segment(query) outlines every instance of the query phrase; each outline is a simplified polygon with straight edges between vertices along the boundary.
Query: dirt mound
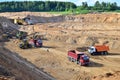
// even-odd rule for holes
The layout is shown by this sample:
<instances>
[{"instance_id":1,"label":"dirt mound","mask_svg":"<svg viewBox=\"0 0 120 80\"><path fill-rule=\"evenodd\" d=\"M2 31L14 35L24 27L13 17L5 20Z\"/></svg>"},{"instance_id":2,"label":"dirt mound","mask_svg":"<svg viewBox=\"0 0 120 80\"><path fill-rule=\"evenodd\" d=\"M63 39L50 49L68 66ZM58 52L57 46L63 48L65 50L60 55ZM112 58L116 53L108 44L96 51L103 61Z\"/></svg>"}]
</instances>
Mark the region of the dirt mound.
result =
<instances>
[{"instance_id":1,"label":"dirt mound","mask_svg":"<svg viewBox=\"0 0 120 80\"><path fill-rule=\"evenodd\" d=\"M5 17L0 17L0 41L4 41L8 40L8 36L9 37L15 36L16 32L17 32L19 27L11 22L10 20Z\"/></svg>"},{"instance_id":2,"label":"dirt mound","mask_svg":"<svg viewBox=\"0 0 120 80\"><path fill-rule=\"evenodd\" d=\"M0 13L1 15L5 17L14 19L19 17L22 18L23 18L29 15L40 16L49 17L54 16L58 16L60 14L52 14L45 12L7 12L3 13Z\"/></svg>"},{"instance_id":3,"label":"dirt mound","mask_svg":"<svg viewBox=\"0 0 120 80\"><path fill-rule=\"evenodd\" d=\"M119 80L120 78L120 71L116 71L118 72L111 73L107 73L104 75L95 76L92 80Z\"/></svg>"},{"instance_id":4,"label":"dirt mound","mask_svg":"<svg viewBox=\"0 0 120 80\"><path fill-rule=\"evenodd\" d=\"M54 16L50 17L38 16L29 15L26 17L24 18L30 18L33 24L38 23L48 23L59 22L63 22L64 20L64 16Z\"/></svg>"}]
</instances>

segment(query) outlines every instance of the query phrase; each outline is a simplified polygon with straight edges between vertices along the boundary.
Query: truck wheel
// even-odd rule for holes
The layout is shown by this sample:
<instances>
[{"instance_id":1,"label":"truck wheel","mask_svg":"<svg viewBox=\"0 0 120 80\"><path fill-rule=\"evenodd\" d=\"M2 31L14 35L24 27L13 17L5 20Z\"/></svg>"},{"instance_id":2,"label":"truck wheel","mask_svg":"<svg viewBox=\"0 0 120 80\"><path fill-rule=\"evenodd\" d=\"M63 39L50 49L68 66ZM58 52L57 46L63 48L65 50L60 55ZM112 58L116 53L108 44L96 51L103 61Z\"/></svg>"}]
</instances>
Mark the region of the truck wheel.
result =
<instances>
[{"instance_id":1,"label":"truck wheel","mask_svg":"<svg viewBox=\"0 0 120 80\"><path fill-rule=\"evenodd\" d=\"M71 58L71 61L74 62L74 58Z\"/></svg>"},{"instance_id":2,"label":"truck wheel","mask_svg":"<svg viewBox=\"0 0 120 80\"><path fill-rule=\"evenodd\" d=\"M71 59L72 58L68 57L68 60L71 61Z\"/></svg>"},{"instance_id":3,"label":"truck wheel","mask_svg":"<svg viewBox=\"0 0 120 80\"><path fill-rule=\"evenodd\" d=\"M91 53L91 55L94 55L94 53Z\"/></svg>"},{"instance_id":4,"label":"truck wheel","mask_svg":"<svg viewBox=\"0 0 120 80\"><path fill-rule=\"evenodd\" d=\"M72 63L72 58L70 56L70 60Z\"/></svg>"},{"instance_id":5,"label":"truck wheel","mask_svg":"<svg viewBox=\"0 0 120 80\"><path fill-rule=\"evenodd\" d=\"M32 45L30 44L26 45L29 47L27 48L32 48Z\"/></svg>"},{"instance_id":6,"label":"truck wheel","mask_svg":"<svg viewBox=\"0 0 120 80\"><path fill-rule=\"evenodd\" d=\"M105 52L101 52L101 55L105 55Z\"/></svg>"},{"instance_id":7,"label":"truck wheel","mask_svg":"<svg viewBox=\"0 0 120 80\"><path fill-rule=\"evenodd\" d=\"M79 64L79 61L76 61L76 64Z\"/></svg>"},{"instance_id":8,"label":"truck wheel","mask_svg":"<svg viewBox=\"0 0 120 80\"><path fill-rule=\"evenodd\" d=\"M103 53L106 55L108 55L108 52L106 51Z\"/></svg>"}]
</instances>

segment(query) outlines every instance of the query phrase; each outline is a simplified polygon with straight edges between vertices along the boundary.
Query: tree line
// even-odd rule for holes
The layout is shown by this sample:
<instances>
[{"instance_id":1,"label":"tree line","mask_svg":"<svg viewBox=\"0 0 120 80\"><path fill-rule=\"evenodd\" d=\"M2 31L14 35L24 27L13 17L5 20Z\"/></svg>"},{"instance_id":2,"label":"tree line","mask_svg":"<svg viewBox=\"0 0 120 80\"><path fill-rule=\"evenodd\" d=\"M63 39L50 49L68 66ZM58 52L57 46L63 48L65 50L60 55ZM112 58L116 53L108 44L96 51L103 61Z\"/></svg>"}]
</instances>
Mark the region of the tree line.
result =
<instances>
[{"instance_id":1,"label":"tree line","mask_svg":"<svg viewBox=\"0 0 120 80\"><path fill-rule=\"evenodd\" d=\"M26 11L67 11L71 9L75 9L77 7L74 3L68 2L58 2L54 1L54 2L49 1L43 2L45 1L27 1L19 2L14 1L10 2L0 2L0 12L7 12L5 11L9 12L13 12Z\"/></svg>"},{"instance_id":2,"label":"tree line","mask_svg":"<svg viewBox=\"0 0 120 80\"><path fill-rule=\"evenodd\" d=\"M77 6L73 3L69 2L61 2L51 1L53 2L49 1L24 1L20 2L16 1L11 1L13 2L0 2L0 12L13 12L28 11L37 11L35 12L44 11L68 11L72 10L70 11L79 10L94 10L109 11L120 10L120 9L119 5L118 7L116 2L112 3L108 2L107 3L105 2L101 2L101 3L98 1L97 0L93 6L89 6L87 2L82 2L82 5L81 6Z\"/></svg>"},{"instance_id":3,"label":"tree line","mask_svg":"<svg viewBox=\"0 0 120 80\"><path fill-rule=\"evenodd\" d=\"M93 6L88 6L87 2L82 2L82 5L78 7L80 8L78 9L85 10L97 10L106 11L110 11L119 10L120 8L118 7L116 2L112 3L108 2L107 3L105 2L101 2L101 3L98 1L97 0Z\"/></svg>"}]
</instances>

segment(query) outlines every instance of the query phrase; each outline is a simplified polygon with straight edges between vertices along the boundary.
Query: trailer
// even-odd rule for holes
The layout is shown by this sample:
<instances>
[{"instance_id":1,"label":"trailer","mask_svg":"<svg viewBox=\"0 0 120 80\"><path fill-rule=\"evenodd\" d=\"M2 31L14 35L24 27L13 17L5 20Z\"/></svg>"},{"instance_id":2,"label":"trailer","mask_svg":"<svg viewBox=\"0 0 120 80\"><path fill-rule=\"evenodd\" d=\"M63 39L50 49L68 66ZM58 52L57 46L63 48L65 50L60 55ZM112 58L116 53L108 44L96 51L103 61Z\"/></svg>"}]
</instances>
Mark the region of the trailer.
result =
<instances>
[{"instance_id":1,"label":"trailer","mask_svg":"<svg viewBox=\"0 0 120 80\"><path fill-rule=\"evenodd\" d=\"M89 65L89 57L85 54L83 53L85 52L79 52L75 50L72 50L68 51L68 60L72 62L74 62L82 66L87 65Z\"/></svg>"}]
</instances>

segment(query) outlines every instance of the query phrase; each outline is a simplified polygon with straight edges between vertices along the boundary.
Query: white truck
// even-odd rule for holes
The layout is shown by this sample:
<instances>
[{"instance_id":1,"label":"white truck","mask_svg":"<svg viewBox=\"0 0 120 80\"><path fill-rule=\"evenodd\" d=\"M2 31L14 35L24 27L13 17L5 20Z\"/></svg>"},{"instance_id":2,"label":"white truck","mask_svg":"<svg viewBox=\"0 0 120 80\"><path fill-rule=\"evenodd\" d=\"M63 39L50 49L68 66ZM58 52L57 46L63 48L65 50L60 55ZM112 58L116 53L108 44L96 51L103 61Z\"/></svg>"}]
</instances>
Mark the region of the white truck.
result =
<instances>
[{"instance_id":1,"label":"white truck","mask_svg":"<svg viewBox=\"0 0 120 80\"><path fill-rule=\"evenodd\" d=\"M96 46L91 46L88 48L88 52L92 55L99 55L97 54L107 55L108 54L109 46L103 45L94 45Z\"/></svg>"}]
</instances>

